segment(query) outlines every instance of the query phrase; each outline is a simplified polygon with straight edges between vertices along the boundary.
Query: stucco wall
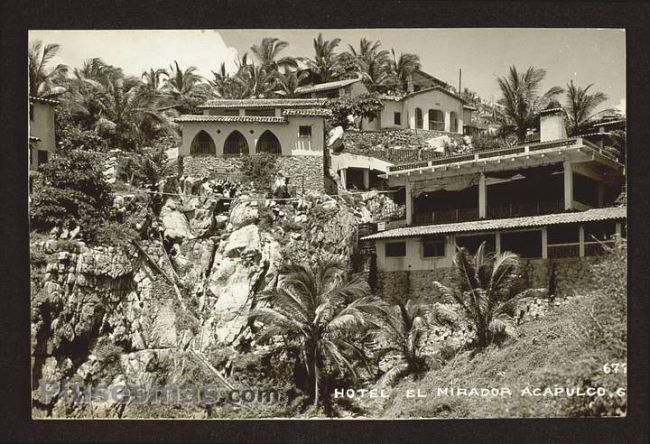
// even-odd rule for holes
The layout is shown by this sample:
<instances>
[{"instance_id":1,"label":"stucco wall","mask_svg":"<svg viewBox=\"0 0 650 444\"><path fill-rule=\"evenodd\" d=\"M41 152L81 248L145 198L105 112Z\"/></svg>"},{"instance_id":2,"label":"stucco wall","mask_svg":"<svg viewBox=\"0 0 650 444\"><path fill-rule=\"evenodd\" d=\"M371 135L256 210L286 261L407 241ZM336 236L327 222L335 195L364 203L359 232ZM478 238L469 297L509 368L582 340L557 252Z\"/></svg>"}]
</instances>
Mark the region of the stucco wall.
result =
<instances>
[{"instance_id":1,"label":"stucco wall","mask_svg":"<svg viewBox=\"0 0 650 444\"><path fill-rule=\"evenodd\" d=\"M50 158L55 151L55 111L54 106L35 102L33 105L33 119L30 123L29 131L31 136L37 137L41 140L33 143L36 149L32 150L31 161L31 169L37 169L37 150L47 150Z\"/></svg>"},{"instance_id":2,"label":"stucco wall","mask_svg":"<svg viewBox=\"0 0 650 444\"><path fill-rule=\"evenodd\" d=\"M388 100L383 100L384 109L382 111L380 117L380 122L381 128L406 128L408 123L406 114L404 110L403 102L400 102ZM401 112L401 125L394 125L394 112Z\"/></svg>"},{"instance_id":3,"label":"stucco wall","mask_svg":"<svg viewBox=\"0 0 650 444\"><path fill-rule=\"evenodd\" d=\"M418 237L412 238L389 240L376 240L377 262L377 266L379 270L390 272L393 271L407 270L410 266L412 271L421 270L429 271L451 266L454 252L453 236L446 236L446 248L445 250L446 256L442 257L424 257L422 240ZM406 248L406 255L399 257L386 257L385 252L386 244L392 242L405 242Z\"/></svg>"},{"instance_id":4,"label":"stucco wall","mask_svg":"<svg viewBox=\"0 0 650 444\"><path fill-rule=\"evenodd\" d=\"M302 189L304 180L304 187L305 191L313 191L324 192L323 155L319 156L280 156L277 160L277 164L280 172L290 178L290 184L296 186L299 191ZM217 170L222 171L224 170L236 172L240 171L241 163L240 158L227 158L210 155L200 155L196 156L184 156L182 161L183 167L182 174L195 177L212 177Z\"/></svg>"},{"instance_id":5,"label":"stucco wall","mask_svg":"<svg viewBox=\"0 0 650 444\"><path fill-rule=\"evenodd\" d=\"M423 117L423 129L429 129L428 111L431 109L443 111L445 118L445 131L450 131L450 113L455 111L458 122L458 127L456 132L462 134L463 130L463 112L462 103L458 100L438 90L435 90L412 96L405 100L404 107L404 114L408 114L409 119L408 122L410 128L415 129L415 108L421 108Z\"/></svg>"},{"instance_id":6,"label":"stucco wall","mask_svg":"<svg viewBox=\"0 0 650 444\"><path fill-rule=\"evenodd\" d=\"M225 141L232 132L237 130L244 136L248 144L249 154L255 153L258 139L266 130L271 131L278 139L281 145L283 156L295 155L316 156L322 156L324 141L324 119L319 117L305 117L291 116L288 123L253 123L231 122L182 122L182 144L178 154L182 156L190 155L190 149L193 138L202 130L206 131L212 138L215 144L217 155L222 155ZM303 139L299 138L299 128L302 124L312 126L310 143L305 143Z\"/></svg>"},{"instance_id":7,"label":"stucco wall","mask_svg":"<svg viewBox=\"0 0 650 444\"><path fill-rule=\"evenodd\" d=\"M572 295L594 287L592 265L602 260L596 256L586 258L571 258L550 260L542 259L521 260L522 288L548 288L551 265L556 269L557 295ZM422 299L432 302L440 301L442 296L433 285L433 281L438 281L448 286L452 281L453 271L451 267L428 270L400 271L378 272L379 293L383 297L388 297L392 295L403 295L407 291L411 298Z\"/></svg>"}]
</instances>

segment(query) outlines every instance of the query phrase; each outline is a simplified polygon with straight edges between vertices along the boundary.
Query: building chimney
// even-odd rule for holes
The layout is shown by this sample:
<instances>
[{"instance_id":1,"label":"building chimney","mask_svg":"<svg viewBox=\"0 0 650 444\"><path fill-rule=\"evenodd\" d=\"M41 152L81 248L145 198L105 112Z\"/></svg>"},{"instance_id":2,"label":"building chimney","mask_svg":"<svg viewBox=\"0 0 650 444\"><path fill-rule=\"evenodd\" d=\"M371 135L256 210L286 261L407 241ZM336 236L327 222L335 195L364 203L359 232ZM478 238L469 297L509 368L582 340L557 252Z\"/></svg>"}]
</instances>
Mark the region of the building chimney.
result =
<instances>
[{"instance_id":1,"label":"building chimney","mask_svg":"<svg viewBox=\"0 0 650 444\"><path fill-rule=\"evenodd\" d=\"M562 139L567 139L567 134L564 119L565 112L559 103L553 100L540 114L540 142Z\"/></svg>"}]
</instances>

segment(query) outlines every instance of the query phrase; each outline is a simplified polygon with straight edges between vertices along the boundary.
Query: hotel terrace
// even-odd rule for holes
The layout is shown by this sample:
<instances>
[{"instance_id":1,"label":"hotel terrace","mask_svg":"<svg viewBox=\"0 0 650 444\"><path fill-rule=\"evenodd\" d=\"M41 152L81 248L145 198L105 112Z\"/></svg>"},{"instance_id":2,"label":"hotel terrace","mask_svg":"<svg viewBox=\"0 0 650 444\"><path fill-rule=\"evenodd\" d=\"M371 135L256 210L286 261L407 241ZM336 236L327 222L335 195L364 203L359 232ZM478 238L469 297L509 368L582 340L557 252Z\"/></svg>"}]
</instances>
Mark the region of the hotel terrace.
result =
<instances>
[{"instance_id":1,"label":"hotel terrace","mask_svg":"<svg viewBox=\"0 0 650 444\"><path fill-rule=\"evenodd\" d=\"M524 258L538 258L542 259L591 256L602 252L602 242L617 234L625 237L626 207L614 207L615 200L623 188L625 168L610 152L582 137L567 137L561 108L543 110L540 120L540 142L487 151L479 151L388 166L384 176L391 188L399 188L405 216L399 219L380 222L377 233L364 237L364 241L374 243L378 268L383 271L427 270L451 266L456 246L465 247L472 252L485 240L488 250L495 252L512 251Z\"/></svg>"}]
</instances>

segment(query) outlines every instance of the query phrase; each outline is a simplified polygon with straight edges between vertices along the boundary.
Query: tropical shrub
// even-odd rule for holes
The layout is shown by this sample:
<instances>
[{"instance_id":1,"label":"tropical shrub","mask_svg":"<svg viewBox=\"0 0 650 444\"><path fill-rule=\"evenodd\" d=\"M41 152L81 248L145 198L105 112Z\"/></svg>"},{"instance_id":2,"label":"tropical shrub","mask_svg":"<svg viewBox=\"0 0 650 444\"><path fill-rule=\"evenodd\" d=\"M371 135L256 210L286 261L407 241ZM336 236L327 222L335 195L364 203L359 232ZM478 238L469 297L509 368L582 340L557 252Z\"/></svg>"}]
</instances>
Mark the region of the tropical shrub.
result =
<instances>
[{"instance_id":1,"label":"tropical shrub","mask_svg":"<svg viewBox=\"0 0 650 444\"><path fill-rule=\"evenodd\" d=\"M343 98L339 98L328 101L326 105L332 112L332 116L329 120L329 124L334 127L337 126L342 126L344 129L349 127L351 124L348 120L349 114L357 118L366 118L371 120L378 117L379 113L383 110L383 105L377 94L370 93L361 95L353 99Z\"/></svg>"},{"instance_id":2,"label":"tropical shrub","mask_svg":"<svg viewBox=\"0 0 650 444\"><path fill-rule=\"evenodd\" d=\"M245 156L241 158L242 164L241 168L242 172L248 181L252 182L254 188L259 191L267 192L270 188L278 173L277 156L269 153L260 153L249 156Z\"/></svg>"},{"instance_id":3,"label":"tropical shrub","mask_svg":"<svg viewBox=\"0 0 650 444\"><path fill-rule=\"evenodd\" d=\"M381 337L382 346L380 351L377 355L378 360L388 354L393 353L398 356L398 360L393 367L386 372L382 378L385 382L392 384L400 378L409 374L422 375L428 368L427 360L422 352L427 329L426 315L428 311L425 305L408 299L405 303L401 301L386 310L386 315L383 319Z\"/></svg>"},{"instance_id":4,"label":"tropical shrub","mask_svg":"<svg viewBox=\"0 0 650 444\"><path fill-rule=\"evenodd\" d=\"M361 277L344 278L344 265L334 262L327 262L312 270L300 265L287 265L278 288L264 294L261 299L262 305L252 310L249 316L254 326L258 326L256 341L260 343L271 341L274 347L295 358L300 369L304 367L305 373L295 372L296 384L313 393L313 405L317 410L321 394L328 401L329 391L323 387L336 373L351 375L354 379L357 374L357 363L365 360L365 354L355 342L355 335L370 326L378 325L377 317L381 310L381 303L379 299L369 295L368 287Z\"/></svg>"},{"instance_id":5,"label":"tropical shrub","mask_svg":"<svg viewBox=\"0 0 650 444\"><path fill-rule=\"evenodd\" d=\"M108 217L113 200L110 184L105 181L103 175L103 162L97 154L79 150L71 150L63 155L55 156L52 160L41 167L41 181L35 188L32 197L30 212L30 223L35 230L46 230L56 226L74 226L81 225L84 233L88 235Z\"/></svg>"},{"instance_id":6,"label":"tropical shrub","mask_svg":"<svg viewBox=\"0 0 650 444\"><path fill-rule=\"evenodd\" d=\"M460 308L460 313L473 328L476 335L475 346L480 349L494 343L498 344L506 339L515 335L514 327L516 321L515 316L520 314L519 306L529 301L525 292L516 293L519 270L519 260L517 254L506 252L494 256L486 253L484 241L479 247L474 258L463 248L459 248L453 261L454 269L454 278L452 287L446 287L437 281L433 283L444 296L453 298Z\"/></svg>"}]
</instances>

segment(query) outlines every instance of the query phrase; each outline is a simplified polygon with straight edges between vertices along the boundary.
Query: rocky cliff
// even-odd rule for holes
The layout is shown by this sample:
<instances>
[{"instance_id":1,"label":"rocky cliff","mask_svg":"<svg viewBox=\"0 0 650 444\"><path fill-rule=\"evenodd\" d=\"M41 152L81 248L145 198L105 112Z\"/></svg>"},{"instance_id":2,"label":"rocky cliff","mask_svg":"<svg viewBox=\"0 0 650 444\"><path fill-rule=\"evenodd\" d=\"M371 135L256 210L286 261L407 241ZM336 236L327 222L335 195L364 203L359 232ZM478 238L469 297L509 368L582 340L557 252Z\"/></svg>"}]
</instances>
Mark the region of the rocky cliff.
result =
<instances>
[{"instance_id":1,"label":"rocky cliff","mask_svg":"<svg viewBox=\"0 0 650 444\"><path fill-rule=\"evenodd\" d=\"M227 373L228 361L224 357L236 350L249 352L255 348L248 322L248 311L258 303L260 293L276 286L284 264L291 262L311 264L328 257L348 262L357 245L357 224L370 220L380 198L376 193L335 198L315 192L293 199L267 199L253 197L240 191L236 185L206 180L184 185L189 194L167 197L158 217L149 222L138 219L145 211L134 211L138 216L130 222L142 235L121 244L89 247L79 240L61 238L56 234L32 241L32 348L35 415L70 416L129 417L134 406L112 402L93 403L92 408L80 401L70 402L63 384L67 380L118 390L132 384L151 386L156 383L181 380L190 368L199 368L199 379L221 378ZM217 368L206 368L200 357L210 355Z\"/></svg>"}]
</instances>

